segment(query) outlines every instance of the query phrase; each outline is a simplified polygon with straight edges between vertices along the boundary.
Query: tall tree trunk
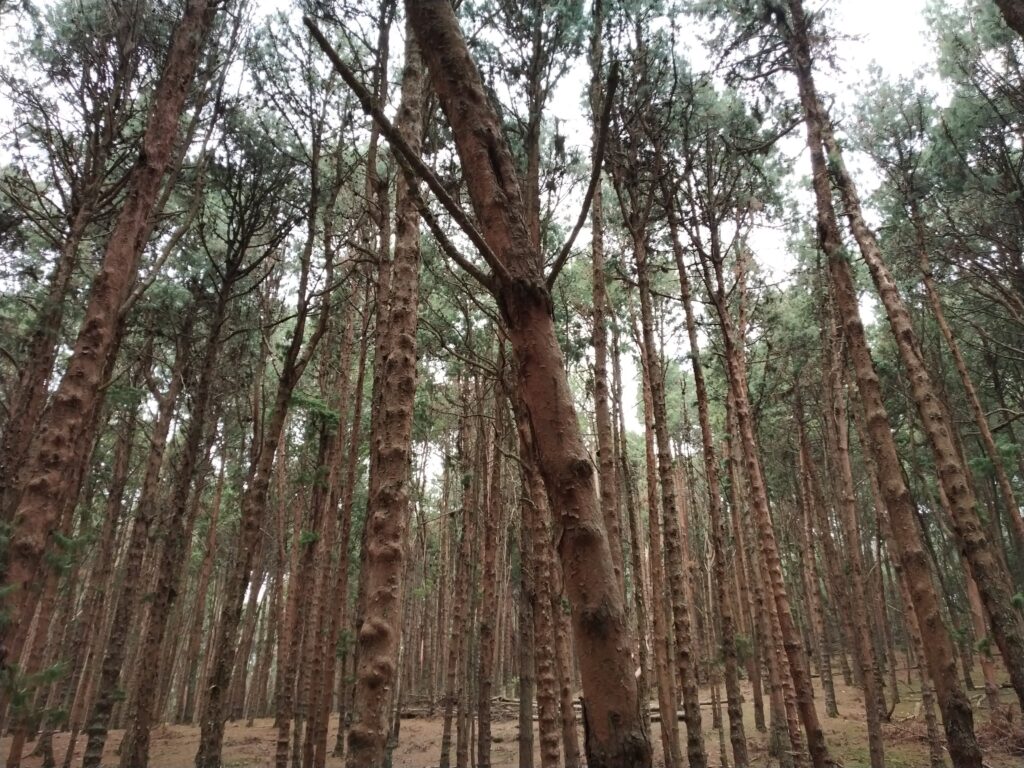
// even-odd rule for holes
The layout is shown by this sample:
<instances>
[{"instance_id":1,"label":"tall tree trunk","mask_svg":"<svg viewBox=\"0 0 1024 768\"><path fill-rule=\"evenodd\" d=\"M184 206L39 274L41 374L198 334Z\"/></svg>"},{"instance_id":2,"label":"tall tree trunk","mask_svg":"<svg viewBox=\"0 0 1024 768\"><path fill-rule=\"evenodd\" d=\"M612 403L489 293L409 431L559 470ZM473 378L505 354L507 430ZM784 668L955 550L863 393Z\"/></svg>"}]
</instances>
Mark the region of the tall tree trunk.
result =
<instances>
[{"instance_id":1,"label":"tall tree trunk","mask_svg":"<svg viewBox=\"0 0 1024 768\"><path fill-rule=\"evenodd\" d=\"M707 486L710 535L714 560L711 573L721 631L721 641L731 745L736 768L745 768L749 763L742 713L742 698L740 690L735 626L726 575L725 526L718 460L715 450L709 410L709 400L703 370L691 297L691 288L674 216L670 211L669 218L673 250L677 265L688 334L689 353L694 379L694 387L702 440L702 452Z\"/></svg>"},{"instance_id":2,"label":"tall tree trunk","mask_svg":"<svg viewBox=\"0 0 1024 768\"><path fill-rule=\"evenodd\" d=\"M552 609L550 580L547 576L550 569L548 541L551 535L546 521L550 514L546 491L536 465L528 415L524 406L516 395L511 395L519 442L519 453L523 479L521 506L524 537L528 536L528 549L524 551L524 568L529 567L533 591L530 597L533 615L534 659L537 687L536 691L541 763L541 768L557 768L560 761L559 711L557 670L555 660L555 633Z\"/></svg>"},{"instance_id":3,"label":"tall tree trunk","mask_svg":"<svg viewBox=\"0 0 1024 768\"><path fill-rule=\"evenodd\" d=\"M617 437L623 494L629 525L631 547L630 552L632 575L632 600L636 610L636 638L638 674L638 696L645 724L649 729L650 721L649 711L650 697L650 666L649 649L650 625L648 606L648 583L645 565L637 500L637 492L633 474L633 466L628 452L622 395L622 381L620 359L621 353L618 328L613 325L613 385L618 424Z\"/></svg>"},{"instance_id":4,"label":"tall tree trunk","mask_svg":"<svg viewBox=\"0 0 1024 768\"><path fill-rule=\"evenodd\" d=\"M830 336L832 351L829 357L829 378L832 386L826 393L826 401L830 407L827 432L836 458L839 492L839 517L847 545L846 558L852 593L849 602L852 613L853 646L862 685L868 734L869 755L872 768L884 768L885 762L881 728L882 713L879 709L879 677L867 608L870 596L865 582L863 557L857 511L853 473L849 450L849 426L843 382L843 355L839 345L840 341L833 332ZM798 413L798 430L802 430L802 413ZM798 403L798 411L803 407Z\"/></svg>"},{"instance_id":5,"label":"tall tree trunk","mask_svg":"<svg viewBox=\"0 0 1024 768\"><path fill-rule=\"evenodd\" d=\"M650 766L651 746L639 710L636 684L629 652L629 627L594 484L594 468L584 446L553 321L551 296L543 274L543 260L539 249L531 245L520 188L511 154L448 0L406 3L406 8L430 70L435 91L452 128L473 204L487 243L497 260L496 295L519 366L519 387L530 414L541 469L553 506L562 519L562 533L558 548L572 609L573 628L586 702L586 751L590 768Z\"/></svg>"},{"instance_id":6,"label":"tall tree trunk","mask_svg":"<svg viewBox=\"0 0 1024 768\"><path fill-rule=\"evenodd\" d=\"M116 356L120 339L121 311L134 286L139 260L151 229L150 220L177 138L178 125L208 33L221 3L208 0L189 0L171 39L168 53L153 99L140 154L127 180L125 203L112 230L86 304L83 320L65 372L50 405L41 417L34 442L19 476L23 490L15 512L2 585L0 607L13 619L0 626L0 666L12 663L19 656L34 605L31 595L54 526L73 489L70 481L77 473L67 471L83 460L75 451L105 396L104 373L111 359Z\"/></svg>"},{"instance_id":7,"label":"tall tree trunk","mask_svg":"<svg viewBox=\"0 0 1024 768\"><path fill-rule=\"evenodd\" d=\"M829 649L829 640L821 598L820 579L814 545L816 540L812 507L817 502L811 490L811 467L810 452L802 422L798 419L798 495L803 518L801 528L800 543L806 557L805 566L806 589L809 603L808 609L816 638L819 672L825 699L827 717L838 717L838 713ZM821 538L830 537L829 531L821 531Z\"/></svg>"},{"instance_id":8,"label":"tall tree trunk","mask_svg":"<svg viewBox=\"0 0 1024 768\"><path fill-rule=\"evenodd\" d=\"M158 506L159 480L169 430L185 375L185 369L189 355L187 333L183 332L178 344L178 348L167 391L157 397L158 405L157 416L149 439L150 449L147 459L143 481L126 555L126 565L121 589L113 619L111 635L104 655L99 679L98 698L89 718L88 739L82 768L99 768L113 710L119 696L119 682L123 669L131 669L126 663L126 647L131 636L130 625L133 620L138 620L137 607L144 581L144 560Z\"/></svg>"},{"instance_id":9,"label":"tall tree trunk","mask_svg":"<svg viewBox=\"0 0 1024 768\"><path fill-rule=\"evenodd\" d=\"M366 609L357 640L359 661L354 704L358 719L349 732L348 768L372 768L383 762L387 730L388 701L395 678L402 619L401 613L409 507L409 470L413 408L416 386L416 331L418 322L419 218L411 178L399 176L396 206L396 241L388 306L387 334L377 366L383 371L382 399L386 406L371 441L371 453L376 455L377 482L372 482L367 514ZM424 117L423 96L425 77L414 35L408 29L405 66L397 125L407 144L418 152Z\"/></svg>"},{"instance_id":10,"label":"tall tree trunk","mask_svg":"<svg viewBox=\"0 0 1024 768\"><path fill-rule=\"evenodd\" d=\"M661 507L664 523L664 557L671 603L672 628L675 641L676 680L682 689L687 736L687 758L691 766L702 768L708 763L703 740L699 699L693 653L683 549L680 532L679 511L668 432L663 368L654 337L654 314L650 283L645 234L634 233L633 251L636 261L641 311L642 342L646 352L646 361L643 370L648 379L651 395L661 496Z\"/></svg>"},{"instance_id":11,"label":"tall tree trunk","mask_svg":"<svg viewBox=\"0 0 1024 768\"><path fill-rule=\"evenodd\" d=\"M592 241L592 311L594 359L594 400L597 443L598 475L602 516L610 545L612 560L620 588L624 591L624 577L618 493L609 398L607 365L608 351L606 321L607 298L604 247L604 234L601 185L600 180L595 188L590 210ZM592 163L601 163L601 158L597 156L603 100L602 95L603 82L601 70L603 57L603 0L596 0L593 10L594 16L590 50L592 72L590 94L593 128Z\"/></svg>"},{"instance_id":12,"label":"tall tree trunk","mask_svg":"<svg viewBox=\"0 0 1024 768\"><path fill-rule=\"evenodd\" d=\"M880 297L910 384L910 391L932 451L940 485L949 503L953 529L961 550L969 564L990 620L993 637L1000 651L1019 702L1024 708L1024 621L1012 602L1012 586L1010 576L995 545L987 538L977 510L978 502L956 441L955 428L926 366L908 310L885 263L873 232L864 220L855 184L844 166L841 149L828 126L824 124L822 137L832 162L829 168L836 180L850 226Z\"/></svg>"},{"instance_id":13,"label":"tall tree trunk","mask_svg":"<svg viewBox=\"0 0 1024 768\"><path fill-rule=\"evenodd\" d=\"M1024 558L1024 522L1018 502L980 399L957 340L947 320L931 267L923 218L916 201L911 201L909 205L911 222L914 229L918 261L929 302L938 327L949 349L975 423L978 428L982 445L994 471L997 484L1010 520L1011 528L1019 555ZM1024 30L1024 3L1018 3L1022 26Z\"/></svg>"},{"instance_id":14,"label":"tall tree trunk","mask_svg":"<svg viewBox=\"0 0 1024 768\"><path fill-rule=\"evenodd\" d=\"M887 412L859 313L858 301L850 266L844 254L830 189L827 165L822 143L823 118L813 79L810 49L806 34L806 25L800 0L788 0L798 34L789 36L790 53L796 71L807 131L807 143L810 151L820 244L828 259L828 268L836 311L845 339L867 420L870 451L874 460L890 517L897 552L906 572L918 622L930 640L925 646L926 659L942 713L951 757L958 767L981 768L981 752L974 733L973 713L956 673L956 651L947 628L942 620L939 602L920 535L916 514L896 448Z\"/></svg>"},{"instance_id":15,"label":"tall tree trunk","mask_svg":"<svg viewBox=\"0 0 1024 768\"><path fill-rule=\"evenodd\" d=\"M501 481L501 456L503 436L502 428L504 409L500 398L495 397L493 447L490 458L490 476L486 493L483 545L483 566L481 575L483 598L480 610L479 632L480 642L477 691L478 737L477 768L491 768L491 698L492 694L495 656L495 626L497 618L497 564L498 532L502 510Z\"/></svg>"},{"instance_id":16,"label":"tall tree trunk","mask_svg":"<svg viewBox=\"0 0 1024 768\"><path fill-rule=\"evenodd\" d=\"M457 452L460 458L459 467L462 473L461 512L460 517L462 528L460 535L454 582L454 596L446 675L441 743L440 768L448 768L450 761L452 722L459 696L459 678L460 664L464 655L462 639L466 636L465 629L468 605L465 597L468 592L469 572L469 558L475 536L474 532L470 477L471 469L466 456L469 446L469 433L467 420L464 416L460 422L459 434L456 439L458 444Z\"/></svg>"},{"instance_id":17,"label":"tall tree trunk","mask_svg":"<svg viewBox=\"0 0 1024 768\"><path fill-rule=\"evenodd\" d=\"M814 767L819 768L834 764L829 752L816 710L802 642L794 620L782 570L750 408L745 357L742 340L726 305L721 263L719 259L711 258L714 276L706 273L705 278L717 312L722 332L728 376L732 386L735 415L750 492L750 501L757 527L765 570L777 615L782 644L787 658L801 721L807 736L807 744Z\"/></svg>"},{"instance_id":18,"label":"tall tree trunk","mask_svg":"<svg viewBox=\"0 0 1024 768\"><path fill-rule=\"evenodd\" d=\"M651 581L653 601L653 640L663 752L663 758L666 768L680 768L684 765L679 743L676 678L672 668L672 646L670 634L671 621L669 617L673 604L665 599L667 585L665 576L660 507L655 449L653 402L648 372L648 353L646 345L641 344L642 391L645 425L646 471Z\"/></svg>"}]
</instances>

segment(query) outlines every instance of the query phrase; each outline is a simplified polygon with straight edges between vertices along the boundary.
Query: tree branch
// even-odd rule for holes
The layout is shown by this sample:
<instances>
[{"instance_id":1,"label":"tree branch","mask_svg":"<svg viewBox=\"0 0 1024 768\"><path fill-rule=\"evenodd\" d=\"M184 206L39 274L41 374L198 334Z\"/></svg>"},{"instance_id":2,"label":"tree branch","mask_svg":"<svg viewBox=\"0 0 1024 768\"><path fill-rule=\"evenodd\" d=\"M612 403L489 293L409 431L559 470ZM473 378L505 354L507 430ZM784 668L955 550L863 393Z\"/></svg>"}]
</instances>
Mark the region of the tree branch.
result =
<instances>
[{"instance_id":1,"label":"tree branch","mask_svg":"<svg viewBox=\"0 0 1024 768\"><path fill-rule=\"evenodd\" d=\"M508 273L466 212L447 192L441 182L433 172L409 146L376 104L372 96L343 61L312 19L307 16L303 20L318 45L331 61L335 69L357 98L362 108L377 124L381 132L396 151L397 159L409 172L424 181L442 205L477 248L496 275L503 280L509 280ZM493 277L482 283L490 290L493 283ZM479 280L480 271L475 269L471 274ZM464 259L460 264L464 269L466 263Z\"/></svg>"},{"instance_id":2,"label":"tree branch","mask_svg":"<svg viewBox=\"0 0 1024 768\"><path fill-rule=\"evenodd\" d=\"M618 62L613 62L605 90L605 100L604 109L600 119L598 139L590 181L576 225L561 249L546 280L548 288L552 287L567 259L575 240L589 216L593 197L600 180L614 99L614 94L618 84L619 74Z\"/></svg>"}]
</instances>

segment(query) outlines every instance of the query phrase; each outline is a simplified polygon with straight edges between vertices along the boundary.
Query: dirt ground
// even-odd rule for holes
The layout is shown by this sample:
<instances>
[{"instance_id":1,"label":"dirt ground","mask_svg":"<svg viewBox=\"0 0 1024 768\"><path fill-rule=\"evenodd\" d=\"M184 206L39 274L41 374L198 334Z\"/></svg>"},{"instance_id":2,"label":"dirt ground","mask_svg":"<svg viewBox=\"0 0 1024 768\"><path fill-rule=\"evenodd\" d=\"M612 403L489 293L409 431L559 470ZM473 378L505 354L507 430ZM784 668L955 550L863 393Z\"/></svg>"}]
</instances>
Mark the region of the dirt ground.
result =
<instances>
[{"instance_id":1,"label":"dirt ground","mask_svg":"<svg viewBox=\"0 0 1024 768\"><path fill-rule=\"evenodd\" d=\"M920 697L918 690L903 686L906 676L903 672L900 683L901 702L894 711L891 724L884 725L887 768L924 768L928 763L923 719L919 718ZM823 718L827 740L834 756L847 768L869 766L863 711L858 690L842 685L842 678L836 674L836 688L840 718ZM224 754L225 765L234 768L261 768L272 765L276 732L271 719L260 719L250 728L241 722L229 723L226 730ZM441 719L437 717L402 719L400 742L394 757L394 768L434 768L438 763L441 734ZM999 734L989 723L981 692L971 693L987 763L990 768L1020 768L1024 763L1024 732L1021 727L1019 710L1015 708L1017 732L1016 738ZM152 734L151 768L191 768L198 741L198 728L189 726L159 726ZM510 768L518 763L518 728L515 719L493 723L492 765L496 768ZM777 764L767 756L765 735L754 731L749 689L745 693L745 720L753 765L759 768ZM721 766L718 732L712 729L710 706L702 710L710 766ZM117 766L116 748L123 731L113 731L107 745L103 766ZM662 765L659 724L654 723L651 734L655 752L655 765ZM68 734L55 734L55 753L59 762L63 758ZM39 757L29 757L22 761L23 768L39 768ZM5 736L0 742L0 760L8 754L10 738ZM328 768L342 768L343 759L328 759ZM1003 688L1003 699L1008 705L1013 698L1012 691ZM79 738L75 766L85 743L84 735ZM336 722L332 721L329 743L333 744ZM710 701L710 690L702 690L702 701ZM819 694L819 714L825 715ZM539 765L539 753L535 758L535 765ZM728 749L728 731L724 738Z\"/></svg>"}]
</instances>

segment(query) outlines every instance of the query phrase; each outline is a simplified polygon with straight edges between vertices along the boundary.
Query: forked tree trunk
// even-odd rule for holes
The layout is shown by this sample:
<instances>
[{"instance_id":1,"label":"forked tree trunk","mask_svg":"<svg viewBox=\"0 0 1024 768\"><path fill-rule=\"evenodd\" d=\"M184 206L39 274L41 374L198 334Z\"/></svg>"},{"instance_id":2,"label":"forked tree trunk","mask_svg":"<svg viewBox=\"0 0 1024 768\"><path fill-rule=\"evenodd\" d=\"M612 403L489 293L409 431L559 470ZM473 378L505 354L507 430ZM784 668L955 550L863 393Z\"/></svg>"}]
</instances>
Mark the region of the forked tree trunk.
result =
<instances>
[{"instance_id":1,"label":"forked tree trunk","mask_svg":"<svg viewBox=\"0 0 1024 768\"><path fill-rule=\"evenodd\" d=\"M845 338L859 393L866 413L870 452L874 461L890 518L896 551L907 575L915 612L922 631L930 638L924 650L942 714L951 756L958 767L980 768L983 759L974 733L973 714L957 675L955 646L941 615L940 604L922 542L915 510L896 448L879 381L866 339L850 265L845 256L833 204L826 160L822 142L822 117L813 79L811 58L801 0L788 0L798 34L789 37L790 54L796 71L807 131L807 140L812 163L812 179L817 208L818 231L821 246L828 259L828 267L837 316Z\"/></svg>"},{"instance_id":2,"label":"forked tree trunk","mask_svg":"<svg viewBox=\"0 0 1024 768\"><path fill-rule=\"evenodd\" d=\"M542 472L554 509L563 522L559 551L572 608L573 627L586 703L586 751L590 768L650 766L652 749L640 714L630 654L629 629L594 482L594 468L584 446L555 329L551 302L539 249L531 245L520 188L511 154L448 0L405 3L407 12L431 73L432 82L452 129L473 204L485 238L501 269L495 280L498 302L519 366L519 387L530 416Z\"/></svg>"},{"instance_id":3,"label":"forked tree trunk","mask_svg":"<svg viewBox=\"0 0 1024 768\"><path fill-rule=\"evenodd\" d=\"M208 0L189 0L171 39L168 55L155 91L138 160L128 176L124 205L112 230L86 304L84 315L66 370L47 410L41 417L34 442L19 476L23 487L14 516L2 586L0 607L12 618L0 627L0 666L12 663L20 654L34 606L31 594L52 531L72 489L71 482L77 473L68 470L83 461L75 448L93 442L81 436L105 397L104 373L119 347L122 307L130 296L137 275L138 263L150 231L150 220L176 143L178 125L208 33L221 3Z\"/></svg>"}]
</instances>

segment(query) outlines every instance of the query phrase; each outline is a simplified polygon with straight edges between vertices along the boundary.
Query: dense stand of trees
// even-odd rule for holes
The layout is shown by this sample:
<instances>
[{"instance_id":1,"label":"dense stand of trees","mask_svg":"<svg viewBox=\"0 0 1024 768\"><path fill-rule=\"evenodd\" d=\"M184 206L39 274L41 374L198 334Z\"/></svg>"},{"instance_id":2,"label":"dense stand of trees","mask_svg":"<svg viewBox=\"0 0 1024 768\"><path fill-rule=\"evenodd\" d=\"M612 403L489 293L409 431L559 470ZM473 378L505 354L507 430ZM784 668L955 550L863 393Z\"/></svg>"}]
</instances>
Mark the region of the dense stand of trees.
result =
<instances>
[{"instance_id":1,"label":"dense stand of trees","mask_svg":"<svg viewBox=\"0 0 1024 768\"><path fill-rule=\"evenodd\" d=\"M863 719L869 765L883 768L893 710L913 682L932 766L982 767L989 733L1019 747L1024 668L1024 5L1016 0L967 0L929 8L941 97L875 70L845 112L827 91L839 30L827 10L795 0L627 2L303 0L271 16L246 0L60 0L0 4L6 52L0 77L0 714L11 768L33 753L47 766L100 766L111 728L122 728L121 768L148 766L153 726L165 721L198 727L197 768L222 766L226 722L274 718L276 766L385 766L400 742L403 709L441 719L440 766L490 766L495 701L518 699L520 766L559 767L752 765L756 731L781 765L826 767L844 759L826 726L841 715ZM581 115L568 122L551 117L552 95L576 88ZM837 678L857 690L856 711L839 712ZM696 31L707 56L681 46L680 25Z\"/></svg>"}]
</instances>

